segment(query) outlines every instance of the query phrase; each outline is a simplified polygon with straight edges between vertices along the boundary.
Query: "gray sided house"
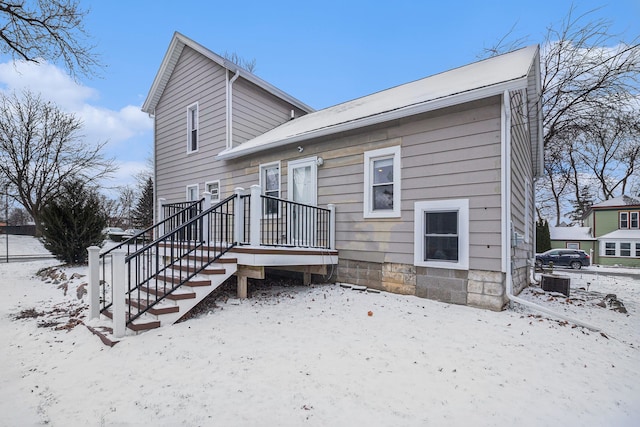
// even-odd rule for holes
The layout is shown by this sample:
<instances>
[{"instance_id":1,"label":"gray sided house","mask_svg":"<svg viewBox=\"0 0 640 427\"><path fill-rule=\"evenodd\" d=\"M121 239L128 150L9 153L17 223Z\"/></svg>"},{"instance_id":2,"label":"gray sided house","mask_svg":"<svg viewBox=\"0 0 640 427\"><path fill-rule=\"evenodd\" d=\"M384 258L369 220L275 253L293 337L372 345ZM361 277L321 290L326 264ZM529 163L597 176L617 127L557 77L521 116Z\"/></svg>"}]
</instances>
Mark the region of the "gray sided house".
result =
<instances>
[{"instance_id":1,"label":"gray sided house","mask_svg":"<svg viewBox=\"0 0 640 427\"><path fill-rule=\"evenodd\" d=\"M179 33L175 34L142 109L155 119L155 193L158 198L158 220L162 220L162 205L174 205L203 198L213 205L235 195L244 199L244 226L237 229L234 249L244 262L256 267L278 267L310 273L330 272L336 281L459 304L501 310L508 301L509 292L515 294L528 285L528 265L534 254L534 181L541 173L542 156L539 48L534 45L317 111ZM325 264L338 264L323 270L304 270L309 263L293 249L311 247L306 243L324 232L328 229ZM259 192L264 202L256 214L247 214L258 202L247 204L250 192ZM320 226L319 211L300 210L308 206L324 208L332 216ZM282 258L282 250L292 250Z\"/></svg>"}]
</instances>

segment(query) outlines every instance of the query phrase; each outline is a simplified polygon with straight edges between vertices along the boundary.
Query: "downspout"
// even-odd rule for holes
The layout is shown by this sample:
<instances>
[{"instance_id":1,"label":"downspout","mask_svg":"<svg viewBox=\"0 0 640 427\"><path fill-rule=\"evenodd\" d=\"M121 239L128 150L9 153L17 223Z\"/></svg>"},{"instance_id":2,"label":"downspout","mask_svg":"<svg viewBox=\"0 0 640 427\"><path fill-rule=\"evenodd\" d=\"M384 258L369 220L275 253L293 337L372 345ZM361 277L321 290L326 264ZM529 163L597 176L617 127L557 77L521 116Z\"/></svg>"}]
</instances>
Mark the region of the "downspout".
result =
<instances>
[{"instance_id":1,"label":"downspout","mask_svg":"<svg viewBox=\"0 0 640 427\"><path fill-rule=\"evenodd\" d=\"M505 90L503 94L501 121L502 145L501 166L502 170L501 187L502 195L501 200L502 204L501 213L502 224L503 226L501 239L503 248L502 255L502 269L505 275L506 294L510 302L517 303L554 317L567 321L596 332L601 331L601 328L560 313L518 297L513 294L513 287L512 274L513 270L512 247L511 198L511 118L509 90ZM535 268L535 263L528 262L531 268Z\"/></svg>"},{"instance_id":2,"label":"downspout","mask_svg":"<svg viewBox=\"0 0 640 427\"><path fill-rule=\"evenodd\" d=\"M233 133L232 129L233 125L233 115L232 103L233 95L232 86L235 81L240 75L240 69L237 69L233 77L229 80L229 69L226 69L226 79L227 83L226 88L226 126L227 130L226 135L226 149L232 148L233 140L232 142Z\"/></svg>"}]
</instances>

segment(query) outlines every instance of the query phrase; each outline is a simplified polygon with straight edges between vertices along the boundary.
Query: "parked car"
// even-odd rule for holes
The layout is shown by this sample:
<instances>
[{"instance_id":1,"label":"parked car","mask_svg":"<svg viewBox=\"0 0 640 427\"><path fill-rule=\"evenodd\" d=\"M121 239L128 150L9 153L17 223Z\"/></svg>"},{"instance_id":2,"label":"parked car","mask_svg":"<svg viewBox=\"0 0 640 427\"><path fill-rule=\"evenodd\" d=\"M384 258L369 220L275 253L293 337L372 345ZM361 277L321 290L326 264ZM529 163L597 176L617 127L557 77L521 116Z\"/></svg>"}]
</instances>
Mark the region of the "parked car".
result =
<instances>
[{"instance_id":1,"label":"parked car","mask_svg":"<svg viewBox=\"0 0 640 427\"><path fill-rule=\"evenodd\" d=\"M540 254L536 254L536 266L539 267L553 263L553 266L563 266L570 267L574 269L580 269L584 266L590 266L590 256L585 252L581 250L571 249L552 249Z\"/></svg>"},{"instance_id":2,"label":"parked car","mask_svg":"<svg viewBox=\"0 0 640 427\"><path fill-rule=\"evenodd\" d=\"M118 227L107 227L102 230L102 233L105 239L109 239L117 242L121 241L125 233L125 232L122 228Z\"/></svg>"}]
</instances>

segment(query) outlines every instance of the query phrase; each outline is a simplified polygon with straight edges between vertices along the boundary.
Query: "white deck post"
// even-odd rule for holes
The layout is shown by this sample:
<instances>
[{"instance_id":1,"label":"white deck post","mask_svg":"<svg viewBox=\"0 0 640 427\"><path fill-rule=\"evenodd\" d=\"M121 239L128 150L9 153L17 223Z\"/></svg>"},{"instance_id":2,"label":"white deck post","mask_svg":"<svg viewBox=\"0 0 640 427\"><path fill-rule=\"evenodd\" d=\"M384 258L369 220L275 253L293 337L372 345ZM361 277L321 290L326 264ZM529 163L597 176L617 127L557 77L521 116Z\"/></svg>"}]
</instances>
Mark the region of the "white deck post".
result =
<instances>
[{"instance_id":1,"label":"white deck post","mask_svg":"<svg viewBox=\"0 0 640 427\"><path fill-rule=\"evenodd\" d=\"M203 241L207 243L211 243L212 239L211 239L209 227L210 225L207 217L203 217L202 221L202 233ZM203 207L202 212L206 211L211 208L211 193L206 191L203 194L204 201L203 202Z\"/></svg>"},{"instance_id":2,"label":"white deck post","mask_svg":"<svg viewBox=\"0 0 640 427\"><path fill-rule=\"evenodd\" d=\"M126 251L122 249L117 249L112 252L112 261L113 275L112 279L113 311L113 333L116 338L120 338L126 335L126 285L125 262Z\"/></svg>"},{"instance_id":3,"label":"white deck post","mask_svg":"<svg viewBox=\"0 0 640 427\"><path fill-rule=\"evenodd\" d=\"M166 200L165 198L159 198L158 200L157 213L157 218L156 223L160 223L160 222L164 221L164 212L163 205L165 204ZM165 233L164 229L164 225L160 227L159 227L157 231L158 235L152 237L155 239L159 238L159 237Z\"/></svg>"},{"instance_id":4,"label":"white deck post","mask_svg":"<svg viewBox=\"0 0 640 427\"><path fill-rule=\"evenodd\" d=\"M250 212L250 242L249 242L251 246L260 246L261 218L262 208L261 197L261 187L258 185L252 185L250 188L251 193Z\"/></svg>"},{"instance_id":5,"label":"white deck post","mask_svg":"<svg viewBox=\"0 0 640 427\"><path fill-rule=\"evenodd\" d=\"M330 231L329 238L329 248L335 251L336 241L336 231L335 226L336 228L335 209L335 204L328 204L327 207L330 211L329 226Z\"/></svg>"},{"instance_id":6,"label":"white deck post","mask_svg":"<svg viewBox=\"0 0 640 427\"><path fill-rule=\"evenodd\" d=\"M100 301L99 296L100 292L99 287L100 280L99 273L99 264L100 262L99 257L100 247L92 246L87 248L88 254L89 271L88 272L88 287L89 311L89 320L98 318L100 314Z\"/></svg>"},{"instance_id":7,"label":"white deck post","mask_svg":"<svg viewBox=\"0 0 640 427\"><path fill-rule=\"evenodd\" d=\"M244 199L241 197L244 193L244 188L238 187L233 190L236 196L236 200L234 204L234 241L237 245L242 242L244 233Z\"/></svg>"}]
</instances>

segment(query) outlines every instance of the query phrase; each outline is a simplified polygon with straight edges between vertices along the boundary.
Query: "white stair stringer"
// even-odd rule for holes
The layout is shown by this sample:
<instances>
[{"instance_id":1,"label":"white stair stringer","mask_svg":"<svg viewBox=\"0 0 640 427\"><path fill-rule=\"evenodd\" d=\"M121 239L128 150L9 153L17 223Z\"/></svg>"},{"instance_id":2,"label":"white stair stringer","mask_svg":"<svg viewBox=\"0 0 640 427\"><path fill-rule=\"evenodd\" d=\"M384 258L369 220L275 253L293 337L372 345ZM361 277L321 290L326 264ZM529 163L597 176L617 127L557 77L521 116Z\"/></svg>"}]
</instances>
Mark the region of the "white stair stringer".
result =
<instances>
[{"instance_id":1,"label":"white stair stringer","mask_svg":"<svg viewBox=\"0 0 640 427\"><path fill-rule=\"evenodd\" d=\"M187 293L195 293L195 298L183 299L173 301L165 299L167 305L175 305L179 307L179 312L153 315L160 323L160 327L174 324L176 322L216 289L237 271L237 263L225 263L224 266L225 271L224 274L206 275L198 274L192 280L210 280L211 284L207 286L193 286L183 285L175 291L176 294Z\"/></svg>"}]
</instances>

